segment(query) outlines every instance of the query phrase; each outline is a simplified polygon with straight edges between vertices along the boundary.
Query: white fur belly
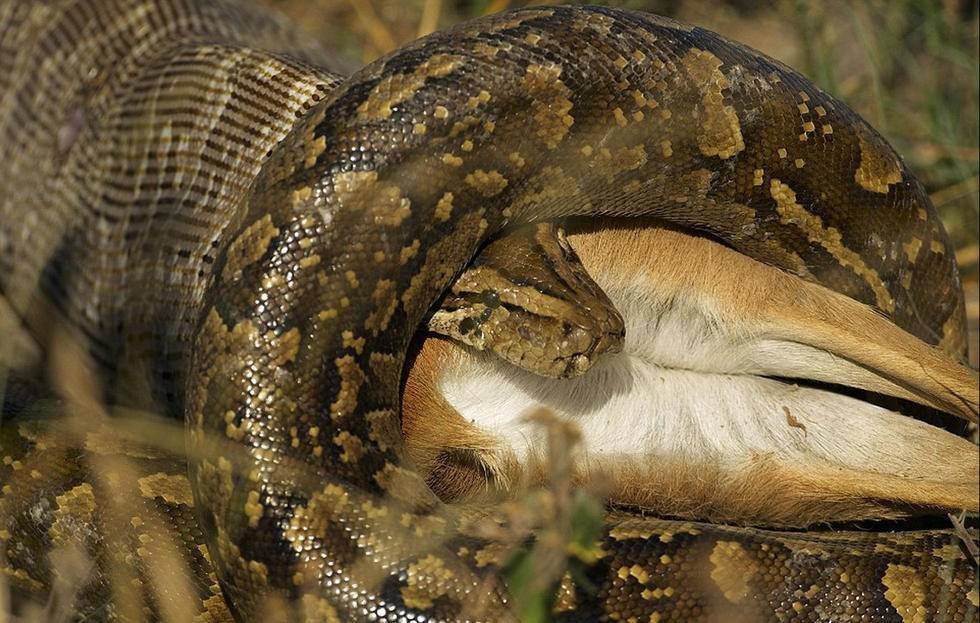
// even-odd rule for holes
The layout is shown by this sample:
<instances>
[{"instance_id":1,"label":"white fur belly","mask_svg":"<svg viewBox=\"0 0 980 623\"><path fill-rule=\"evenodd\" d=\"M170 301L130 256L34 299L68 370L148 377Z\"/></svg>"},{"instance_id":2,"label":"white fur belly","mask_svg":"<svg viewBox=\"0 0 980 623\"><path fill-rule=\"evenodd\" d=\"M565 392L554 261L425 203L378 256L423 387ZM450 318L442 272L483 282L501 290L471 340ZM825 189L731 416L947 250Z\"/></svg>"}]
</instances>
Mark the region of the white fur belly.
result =
<instances>
[{"instance_id":1,"label":"white fur belly","mask_svg":"<svg viewBox=\"0 0 980 623\"><path fill-rule=\"evenodd\" d=\"M607 357L583 377L563 380L544 379L487 356L476 374L443 376L439 385L446 399L466 420L501 437L522 462L542 447L541 428L525 420L526 413L544 407L575 423L583 434L583 446L591 461L623 456L664 455L709 456L723 462L738 461L757 453L775 453L786 457L809 454L839 459L841 452L854 452L854 462L873 468L889 456L876 456L876 464L865 459L878 447L902 442L895 430L928 428L925 424L850 397L760 376L759 371L790 377L805 356L820 361L827 354L795 344L782 344L745 335L745 340L709 320L690 303L675 299L667 309L661 301L629 299L629 290L608 292L627 320L627 336L624 352ZM905 463L896 459L895 468Z\"/></svg>"}]
</instances>

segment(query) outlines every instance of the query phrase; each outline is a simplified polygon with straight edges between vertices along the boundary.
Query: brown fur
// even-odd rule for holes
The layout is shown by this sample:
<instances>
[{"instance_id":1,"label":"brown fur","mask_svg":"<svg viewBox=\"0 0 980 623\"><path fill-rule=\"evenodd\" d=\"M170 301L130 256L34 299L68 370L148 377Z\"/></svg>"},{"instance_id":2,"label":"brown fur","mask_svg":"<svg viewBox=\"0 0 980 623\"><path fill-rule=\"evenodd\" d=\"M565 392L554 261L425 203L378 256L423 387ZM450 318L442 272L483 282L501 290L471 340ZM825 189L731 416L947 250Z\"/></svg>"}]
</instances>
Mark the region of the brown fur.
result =
<instances>
[{"instance_id":1,"label":"brown fur","mask_svg":"<svg viewBox=\"0 0 980 623\"><path fill-rule=\"evenodd\" d=\"M591 275L609 278L627 278L640 269L655 277L660 289L675 292L700 291L724 304L725 320L774 337L814 346L875 372L875 379L851 370L851 376L833 379L839 383L898 397L938 408L976 423L980 407L976 375L937 348L928 345L893 324L871 308L848 297L760 263L706 239L658 227L629 226L619 221L605 221L600 228L572 227L569 238Z\"/></svg>"}]
</instances>

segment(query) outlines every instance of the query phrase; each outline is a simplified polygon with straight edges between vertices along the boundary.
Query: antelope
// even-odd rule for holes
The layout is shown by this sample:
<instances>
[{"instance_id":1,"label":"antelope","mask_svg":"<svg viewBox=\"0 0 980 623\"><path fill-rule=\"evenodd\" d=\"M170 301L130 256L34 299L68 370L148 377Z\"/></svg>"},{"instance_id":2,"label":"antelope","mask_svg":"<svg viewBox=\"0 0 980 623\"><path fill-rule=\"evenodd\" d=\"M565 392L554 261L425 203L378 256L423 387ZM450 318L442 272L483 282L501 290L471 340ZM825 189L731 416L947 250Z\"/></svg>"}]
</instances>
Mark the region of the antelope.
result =
<instances>
[{"instance_id":1,"label":"antelope","mask_svg":"<svg viewBox=\"0 0 980 623\"><path fill-rule=\"evenodd\" d=\"M978 410L978 384L975 372L898 327L867 305L749 258L710 239L661 226L654 221L607 221L569 223L568 238L584 265L625 318L626 338L622 353L608 354L581 378L550 379L527 372L495 357L435 336L425 338L406 378L402 425L409 453L440 497L449 500L510 496L543 480L546 469L542 430L525 415L543 407L580 428L582 438L573 457L573 479L578 485L602 491L610 501L669 516L779 526L808 526L819 522L903 517L915 509L978 509L979 448L970 441L902 413L920 405L974 419ZM870 394L902 400L862 399Z\"/></svg>"}]
</instances>

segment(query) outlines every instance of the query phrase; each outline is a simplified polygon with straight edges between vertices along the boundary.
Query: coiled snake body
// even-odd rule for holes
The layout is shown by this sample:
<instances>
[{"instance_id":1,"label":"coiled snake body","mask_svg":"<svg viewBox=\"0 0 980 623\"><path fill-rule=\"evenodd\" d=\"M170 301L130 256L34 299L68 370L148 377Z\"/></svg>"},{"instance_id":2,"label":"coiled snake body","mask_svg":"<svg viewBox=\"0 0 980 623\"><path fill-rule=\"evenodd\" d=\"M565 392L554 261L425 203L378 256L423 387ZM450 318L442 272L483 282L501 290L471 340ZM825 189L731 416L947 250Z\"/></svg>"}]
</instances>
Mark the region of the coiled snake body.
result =
<instances>
[{"instance_id":1,"label":"coiled snake body","mask_svg":"<svg viewBox=\"0 0 980 623\"><path fill-rule=\"evenodd\" d=\"M321 620L505 620L513 618L494 543L467 535L467 514L443 506L399 457L399 384L408 341L432 304L484 241L508 225L577 214L652 215L709 233L741 252L872 305L911 333L958 356L964 349L963 297L945 233L921 186L880 136L847 108L790 69L710 32L646 14L598 8L529 8L478 20L415 42L344 80L326 71L326 55L274 19L229 3L202 0L7 2L0 5L0 284L9 305L29 322L42 305L77 331L100 370L106 401L162 410L186 420L196 529L187 531L196 569L213 566L223 597L205 580L193 587L205 616L229 610L245 621L275 612ZM563 587L559 620L968 620L978 603L974 572L950 532L796 534L609 515L589 581ZM92 489L76 479L63 492L45 489L42 469L8 469L1 510L8 576L16 600L55 581L24 543L57 543L58 506L87 505ZM156 496L170 505L171 522L189 522L191 500L172 492ZM121 613L95 605L89 617Z\"/></svg>"}]
</instances>

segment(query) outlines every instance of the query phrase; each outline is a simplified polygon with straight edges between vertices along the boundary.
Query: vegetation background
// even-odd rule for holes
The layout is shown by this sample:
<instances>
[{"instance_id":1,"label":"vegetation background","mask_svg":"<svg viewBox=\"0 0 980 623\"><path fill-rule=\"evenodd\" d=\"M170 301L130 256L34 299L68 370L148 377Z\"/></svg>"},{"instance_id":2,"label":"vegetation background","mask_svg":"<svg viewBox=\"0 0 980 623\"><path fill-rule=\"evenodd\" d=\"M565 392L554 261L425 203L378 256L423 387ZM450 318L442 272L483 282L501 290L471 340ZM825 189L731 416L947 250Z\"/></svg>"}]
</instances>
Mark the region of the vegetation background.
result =
<instances>
[{"instance_id":1,"label":"vegetation background","mask_svg":"<svg viewBox=\"0 0 980 623\"><path fill-rule=\"evenodd\" d=\"M980 309L978 228L980 224L980 52L980 23L977 0L615 0L590 3L651 11L703 26L752 46L800 70L821 87L846 102L888 138L927 187L952 237L964 278L971 329L971 365L978 366L978 320ZM262 0L287 15L356 68L414 38L472 17L545 2L522 0ZM581 4L551 0L547 4Z\"/></svg>"}]
</instances>

